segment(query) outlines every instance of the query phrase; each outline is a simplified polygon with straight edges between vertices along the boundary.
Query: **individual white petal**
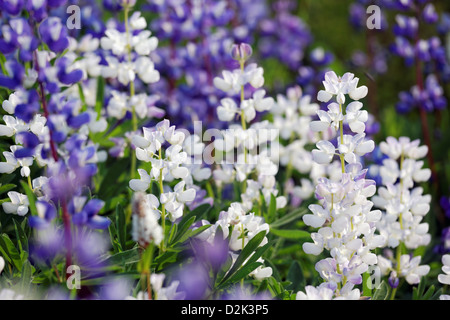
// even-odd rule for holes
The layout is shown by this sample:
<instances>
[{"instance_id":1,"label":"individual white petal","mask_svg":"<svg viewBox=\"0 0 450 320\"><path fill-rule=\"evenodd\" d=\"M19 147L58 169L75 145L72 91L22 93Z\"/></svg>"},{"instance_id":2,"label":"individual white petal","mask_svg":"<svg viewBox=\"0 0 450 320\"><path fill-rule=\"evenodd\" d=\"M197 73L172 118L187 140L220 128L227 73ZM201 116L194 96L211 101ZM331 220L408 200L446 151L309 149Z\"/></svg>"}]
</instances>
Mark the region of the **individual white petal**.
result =
<instances>
[{"instance_id":1,"label":"individual white petal","mask_svg":"<svg viewBox=\"0 0 450 320\"><path fill-rule=\"evenodd\" d=\"M328 123L324 121L314 121L310 122L310 129L315 132L321 132L326 130L330 127L330 123Z\"/></svg>"},{"instance_id":2,"label":"individual white petal","mask_svg":"<svg viewBox=\"0 0 450 320\"><path fill-rule=\"evenodd\" d=\"M362 86L358 88L357 88L354 90L350 92L349 91L349 96L354 100L359 100L367 96L368 92L368 90L367 86Z\"/></svg>"},{"instance_id":3,"label":"individual white petal","mask_svg":"<svg viewBox=\"0 0 450 320\"><path fill-rule=\"evenodd\" d=\"M314 228L318 228L322 226L325 223L326 219L322 217L319 217L315 215L309 214L307 214L303 216L303 220L305 224Z\"/></svg>"},{"instance_id":4,"label":"individual white petal","mask_svg":"<svg viewBox=\"0 0 450 320\"><path fill-rule=\"evenodd\" d=\"M330 93L326 91L322 90L321 89L318 93L317 100L323 102L327 102L331 99L333 95Z\"/></svg>"},{"instance_id":5,"label":"individual white petal","mask_svg":"<svg viewBox=\"0 0 450 320\"><path fill-rule=\"evenodd\" d=\"M303 243L302 247L305 253L314 255L318 255L323 251L323 247L319 247L319 246L313 243L305 242L307 243Z\"/></svg>"}]
</instances>

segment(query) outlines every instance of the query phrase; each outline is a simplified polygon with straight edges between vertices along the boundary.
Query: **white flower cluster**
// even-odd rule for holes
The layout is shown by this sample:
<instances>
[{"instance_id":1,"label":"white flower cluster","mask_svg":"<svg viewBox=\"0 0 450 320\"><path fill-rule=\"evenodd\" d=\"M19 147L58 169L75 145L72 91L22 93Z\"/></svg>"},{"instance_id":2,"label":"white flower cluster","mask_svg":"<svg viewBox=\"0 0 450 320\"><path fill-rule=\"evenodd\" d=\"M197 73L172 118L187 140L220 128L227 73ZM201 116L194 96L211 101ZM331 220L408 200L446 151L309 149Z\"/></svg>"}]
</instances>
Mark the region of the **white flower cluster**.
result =
<instances>
[{"instance_id":1,"label":"white flower cluster","mask_svg":"<svg viewBox=\"0 0 450 320\"><path fill-rule=\"evenodd\" d=\"M379 171L383 186L378 189L378 194L372 198L375 206L383 210L383 215L377 226L379 232L385 239L384 247L398 248L402 242L407 249L415 249L429 244L432 236L428 233L429 225L423 219L430 209L431 195L423 195L423 188L415 184L427 181L431 175L431 170L423 167L424 162L418 159L425 157L428 151L427 146L420 146L420 140L411 141L408 137L400 137L398 140L392 137L388 137L385 142L380 142L380 150L389 157L384 159ZM412 258L408 255L401 255L401 259L392 257L390 260L379 256L385 267L382 268L385 274L392 272L392 277L405 277L408 283L415 284L420 283L420 277L426 275L429 270L429 266L418 266L422 257ZM416 270L412 274L410 270Z\"/></svg>"},{"instance_id":2,"label":"white flower cluster","mask_svg":"<svg viewBox=\"0 0 450 320\"><path fill-rule=\"evenodd\" d=\"M372 151L374 147L374 141L364 141L364 132L350 128L356 135L342 135L344 122L350 123L351 108L348 113L344 114L342 104L345 100L344 94L349 94L349 87L353 88L357 82L352 74L345 74L341 79L332 72L328 72L324 83L326 90L319 93L318 99L323 100L324 95L330 99L333 95L338 95L338 109L332 108L326 113L328 117L335 120L325 123L323 113L318 111L321 123L311 122L311 128L323 130L333 127L342 133L338 136L337 153L341 161L341 175L339 181L333 181L327 178L320 178L315 190L316 196L320 203L308 206L312 213L302 216L305 224L314 228L320 228L317 233L311 233L314 243L304 243L303 248L306 253L316 255L322 253L324 249L330 252L331 258L327 258L318 262L315 267L325 282L321 286L331 289L335 297L350 299L360 298L360 290L353 287L362 283L362 273L366 272L370 266L377 264L377 256L371 251L383 245L384 237L375 234L376 224L381 217L381 210L372 210L373 204L368 198L374 195L376 191L375 182L364 178L367 172L358 161L355 153L360 156ZM336 149L331 142L323 140L316 144L318 148L312 151L314 160L319 163L328 164L336 154ZM364 98L363 94L356 95L350 94L354 98ZM319 288L316 290L323 290L322 295L328 296L325 289ZM305 298L305 294L299 294L297 298ZM361 89L351 89L359 92L366 91Z\"/></svg>"},{"instance_id":3,"label":"white flower cluster","mask_svg":"<svg viewBox=\"0 0 450 320\"><path fill-rule=\"evenodd\" d=\"M378 194L373 197L373 201L376 206L384 211L382 218L377 227L379 231L386 239L385 246L396 248L401 241L409 249L415 249L420 246L428 245L431 241L431 237L428 233L428 223L421 222L430 209L431 195L423 195L423 188L414 185L417 183L428 181L431 175L431 170L427 168L422 168L424 163L420 159L426 156L428 149L425 145L419 147L420 141L418 140L411 141L408 137L400 137L398 140L392 137L388 137L385 142L380 142L380 150L389 157L383 160L382 166L378 169L384 186L378 189Z\"/></svg>"},{"instance_id":4,"label":"white flower cluster","mask_svg":"<svg viewBox=\"0 0 450 320\"><path fill-rule=\"evenodd\" d=\"M139 245L145 248L151 243L158 245L160 244L163 238L163 232L162 227L157 223L160 216L159 209L159 202L156 196L150 194L146 194L142 192L135 192L133 200L132 235L133 240L139 243Z\"/></svg>"},{"instance_id":5,"label":"white flower cluster","mask_svg":"<svg viewBox=\"0 0 450 320\"><path fill-rule=\"evenodd\" d=\"M187 139L185 133L176 129L175 126L170 126L170 121L165 119L157 124L154 128L143 127L144 136L134 135L131 141L136 148L136 156L138 160L151 163L151 168L150 173L143 169L138 169L140 179L132 179L129 183L130 188L135 191L145 192L149 187L152 180L159 185L161 193L159 201L164 208L169 214L169 218L173 222L183 215L184 205L194 200L197 191L192 187L193 179L200 181L208 179L211 173L210 168L193 168L193 161L191 157L203 152L204 144L199 142L195 137ZM182 180L176 184L172 191L168 186L164 187L163 182L170 182L176 179ZM160 204L153 201L156 211ZM169 147L164 148L168 143Z\"/></svg>"},{"instance_id":6,"label":"white flower cluster","mask_svg":"<svg viewBox=\"0 0 450 320\"><path fill-rule=\"evenodd\" d=\"M310 129L310 125L319 109L319 104L311 102L311 96L303 94L302 90L298 85L287 90L286 95L278 94L274 105L271 110L273 117L273 126L280 132L280 138L287 142L286 143L274 142L271 145L272 150L278 151L272 157L273 161L279 161L279 165L286 168L285 194L290 194L295 198L302 200L312 197L314 192L314 186L318 181L319 178L328 176L333 180L340 178L340 166L338 161L334 161L330 166L324 166L319 164L314 161L310 148L320 140L319 134ZM299 185L292 183L289 179L293 169L303 175ZM324 130L323 135L325 139L331 139L336 134L333 129Z\"/></svg>"},{"instance_id":7,"label":"white flower cluster","mask_svg":"<svg viewBox=\"0 0 450 320\"><path fill-rule=\"evenodd\" d=\"M214 140L214 147L218 152L231 153L231 163L227 163L214 171L214 178L219 183L232 183L235 179L243 183L242 204L247 212L252 209L254 201L258 201L261 191L269 204L272 194L276 197L278 209L286 206L286 198L278 195L275 177L279 167L271 160L268 144L278 138L278 131L273 128L268 121L256 122L247 128L249 122L256 118L256 111L260 112L269 111L274 104L274 99L270 97L265 97L266 91L260 88L264 85L263 69L253 63L244 68L245 61L251 54L251 48L242 43L241 48L242 52L241 67L232 71L223 70L223 78L217 77L213 81L217 88L231 95L241 92L239 109L233 98L229 97L222 99L217 111L219 119L223 121L233 121L236 115L240 115L241 123L229 125L228 129L222 131L222 137ZM249 85L256 89L251 98L245 99L245 85ZM256 173L256 179L248 179L252 173ZM245 56L246 49L249 53ZM237 149L237 154L233 153Z\"/></svg>"},{"instance_id":8,"label":"white flower cluster","mask_svg":"<svg viewBox=\"0 0 450 320\"><path fill-rule=\"evenodd\" d=\"M223 239L229 239L229 246L233 260L237 258L237 254L232 251L241 251L253 237L262 231L269 232L269 225L265 223L263 218L252 213L247 213L242 204L236 202L231 204L227 211L222 211L219 216L219 218L213 225L198 236L199 239L213 243L218 229L221 228L223 235ZM250 275L259 280L272 276L272 268L260 266L251 273ZM266 245L268 241L266 236L261 243L260 246ZM201 225L206 225L210 222L203 220ZM262 263L265 261L261 258L257 261Z\"/></svg>"},{"instance_id":9,"label":"white flower cluster","mask_svg":"<svg viewBox=\"0 0 450 320\"><path fill-rule=\"evenodd\" d=\"M442 270L445 274L439 274L438 277L438 281L443 284L446 285L450 285L450 254L447 254L442 257L442 261L443 267L442 265ZM449 295L444 294L440 296L440 300L450 300L450 295Z\"/></svg>"},{"instance_id":10,"label":"white flower cluster","mask_svg":"<svg viewBox=\"0 0 450 320\"><path fill-rule=\"evenodd\" d=\"M142 17L140 12L134 12L126 23L126 30L123 32L119 31L114 27L108 28L105 32L105 36L100 39L100 44L101 48L111 53L105 57L108 66L101 66L100 73L102 77L116 79L120 84L125 85L132 84L137 77L146 84L154 83L160 80L160 75L149 56L158 47L158 39L151 36L151 31L144 30L147 26L146 20ZM130 95L125 94L112 89L111 94L112 96L107 106L108 115L120 119L124 117L126 112L134 110L140 119L151 116L153 104L155 97L149 96L145 93L135 94L130 91Z\"/></svg>"}]
</instances>

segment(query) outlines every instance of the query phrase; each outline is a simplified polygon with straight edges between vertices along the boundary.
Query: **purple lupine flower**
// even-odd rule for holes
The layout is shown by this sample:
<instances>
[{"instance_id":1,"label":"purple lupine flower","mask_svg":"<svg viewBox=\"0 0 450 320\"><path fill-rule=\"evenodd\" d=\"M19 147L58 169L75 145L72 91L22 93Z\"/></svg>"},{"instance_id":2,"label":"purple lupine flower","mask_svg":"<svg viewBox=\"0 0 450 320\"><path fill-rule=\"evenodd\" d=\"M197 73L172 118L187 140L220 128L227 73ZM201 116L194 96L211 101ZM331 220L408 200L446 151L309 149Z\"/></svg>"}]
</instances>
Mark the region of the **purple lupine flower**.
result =
<instances>
[{"instance_id":1,"label":"purple lupine flower","mask_svg":"<svg viewBox=\"0 0 450 320\"><path fill-rule=\"evenodd\" d=\"M47 44L50 49L55 52L63 52L69 45L69 41L66 28L61 21L61 19L57 17L50 17L45 20L40 24L39 28L39 32L41 36L42 41Z\"/></svg>"},{"instance_id":2,"label":"purple lupine flower","mask_svg":"<svg viewBox=\"0 0 450 320\"><path fill-rule=\"evenodd\" d=\"M34 233L34 237L30 240L30 258L34 261L42 263L46 263L50 264L56 257L64 255L65 250L64 245L64 234L62 229L56 226L50 225L44 230L38 230Z\"/></svg>"},{"instance_id":3,"label":"purple lupine flower","mask_svg":"<svg viewBox=\"0 0 450 320\"><path fill-rule=\"evenodd\" d=\"M0 0L0 7L2 10L3 11L13 16L15 16L19 14L23 8L24 4L24 0L18 0L14 1L8 0Z\"/></svg>"},{"instance_id":4,"label":"purple lupine flower","mask_svg":"<svg viewBox=\"0 0 450 320\"><path fill-rule=\"evenodd\" d=\"M56 209L54 205L45 201L36 201L35 205L38 213L38 216L30 216L29 219L29 224L31 228L40 229L47 229L51 224L51 222L57 215Z\"/></svg>"},{"instance_id":5,"label":"purple lupine flower","mask_svg":"<svg viewBox=\"0 0 450 320\"><path fill-rule=\"evenodd\" d=\"M132 287L133 283L129 278L114 276L116 277L109 277L103 280L101 286L99 290L99 300L123 300L128 297L131 293L133 288Z\"/></svg>"},{"instance_id":6,"label":"purple lupine flower","mask_svg":"<svg viewBox=\"0 0 450 320\"><path fill-rule=\"evenodd\" d=\"M439 16L435 9L434 5L432 3L428 3L423 9L422 14L424 21L430 24L434 24L435 23L439 20Z\"/></svg>"},{"instance_id":7,"label":"purple lupine flower","mask_svg":"<svg viewBox=\"0 0 450 320\"><path fill-rule=\"evenodd\" d=\"M199 263L194 261L194 262L184 266L177 272L174 278L179 281L178 291L184 293L184 300L201 300L205 298L209 289L211 285L210 277L208 271Z\"/></svg>"},{"instance_id":8,"label":"purple lupine flower","mask_svg":"<svg viewBox=\"0 0 450 320\"><path fill-rule=\"evenodd\" d=\"M39 95L36 91L32 89L25 92L26 94L26 100L22 103L18 104L15 109L15 113L16 117L28 123L32 120L34 116L40 109Z\"/></svg>"},{"instance_id":9,"label":"purple lupine flower","mask_svg":"<svg viewBox=\"0 0 450 320\"><path fill-rule=\"evenodd\" d=\"M19 88L22 84L23 78L25 74L23 66L15 60L8 60L5 64L5 68L7 72L7 74L0 74L0 86L3 87L13 90Z\"/></svg>"},{"instance_id":10,"label":"purple lupine flower","mask_svg":"<svg viewBox=\"0 0 450 320\"><path fill-rule=\"evenodd\" d=\"M48 16L47 5L47 0L42 0L40 1L27 1L26 8L26 9L30 14L31 17L38 23L44 20Z\"/></svg>"},{"instance_id":11,"label":"purple lupine flower","mask_svg":"<svg viewBox=\"0 0 450 320\"><path fill-rule=\"evenodd\" d=\"M99 216L98 213L104 206L104 201L97 199L92 199L87 202L85 197L74 197L69 204L68 209L72 216L72 222L76 225L86 225L94 229L104 229L109 228L110 220L104 217Z\"/></svg>"},{"instance_id":12,"label":"purple lupine flower","mask_svg":"<svg viewBox=\"0 0 450 320\"><path fill-rule=\"evenodd\" d=\"M9 21L9 24L4 24L1 29L0 46L0 50L3 54L7 54L12 53L15 49L20 49L20 58L25 61L31 61L31 52L37 48L38 42L33 34L32 29L29 24L27 20L23 18L14 18Z\"/></svg>"},{"instance_id":13,"label":"purple lupine flower","mask_svg":"<svg viewBox=\"0 0 450 320\"><path fill-rule=\"evenodd\" d=\"M23 148L18 149L14 152L14 156L18 159L28 157L33 157L35 152L35 148L41 143L39 139L35 134L31 132L25 131L26 132L21 132L16 134L16 141L22 144Z\"/></svg>"},{"instance_id":14,"label":"purple lupine flower","mask_svg":"<svg viewBox=\"0 0 450 320\"><path fill-rule=\"evenodd\" d=\"M214 273L217 273L220 269L226 262L228 258L229 252L229 245L227 240L222 237L215 237L213 243L208 242L200 240L194 242L193 245L196 259L200 262L211 266Z\"/></svg>"},{"instance_id":15,"label":"purple lupine flower","mask_svg":"<svg viewBox=\"0 0 450 320\"><path fill-rule=\"evenodd\" d=\"M83 76L83 73L81 69L70 70L70 63L69 59L63 57L57 61L56 65L58 69L57 76L59 81L64 84L67 85L71 85L81 80Z\"/></svg>"}]
</instances>

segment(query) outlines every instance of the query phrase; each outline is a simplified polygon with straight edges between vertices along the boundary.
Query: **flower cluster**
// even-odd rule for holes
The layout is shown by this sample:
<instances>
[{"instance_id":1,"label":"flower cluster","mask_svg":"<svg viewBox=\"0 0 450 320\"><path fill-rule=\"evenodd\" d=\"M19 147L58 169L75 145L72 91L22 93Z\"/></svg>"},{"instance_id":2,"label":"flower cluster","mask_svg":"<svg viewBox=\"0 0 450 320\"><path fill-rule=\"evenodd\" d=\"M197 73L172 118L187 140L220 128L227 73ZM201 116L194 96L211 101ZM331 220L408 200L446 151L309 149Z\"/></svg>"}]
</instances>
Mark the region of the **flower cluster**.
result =
<instances>
[{"instance_id":1,"label":"flower cluster","mask_svg":"<svg viewBox=\"0 0 450 320\"><path fill-rule=\"evenodd\" d=\"M386 141L380 143L380 150L389 157L384 159L379 171L383 186L378 189L378 194L373 197L374 204L384 212L377 228L386 241L384 246L397 249L399 253L395 263L381 256L379 258L383 263L383 272L388 273L392 271L391 279L404 276L409 284L419 284L420 277L412 276L410 271L413 264L415 268L420 261L420 257L411 258L407 255L402 255L400 247L401 243L408 249L415 249L421 246L425 246L430 243L431 237L428 233L429 225L422 221L430 209L431 195L423 195L424 189L415 184L428 181L431 175L431 170L427 168L422 168L424 164L420 159L426 156L428 150L427 146L420 146L420 140L411 141L408 137L400 137L398 140L389 136ZM429 266L421 266L418 273L412 273L419 276L426 275Z\"/></svg>"},{"instance_id":2,"label":"flower cluster","mask_svg":"<svg viewBox=\"0 0 450 320\"><path fill-rule=\"evenodd\" d=\"M444 255L442 258L442 262L443 264L442 271L445 273L438 276L438 281L443 284L445 285L449 285L450 283L450 255ZM440 300L450 300L450 296L448 295L441 295L440 298Z\"/></svg>"},{"instance_id":3,"label":"flower cluster","mask_svg":"<svg viewBox=\"0 0 450 320\"><path fill-rule=\"evenodd\" d=\"M362 274L377 263L377 256L371 251L383 245L384 237L375 234L376 224L381 217L381 211L372 209L373 203L367 199L376 193L375 181L364 179L368 169L363 169L358 157L370 152L374 149L374 142L370 140L364 141L364 123L367 119L367 113L361 110L362 104L357 101L348 104L344 115L343 105L347 94L354 99L362 99L367 93L367 87L357 87L358 80L353 74L347 73L342 77L338 77L334 72L328 72L324 82L325 90L318 92L318 99L327 102L335 95L337 103L333 102L328 105L328 112L317 110L320 120L311 122L311 129L321 131L331 128L336 131L340 131L337 143L337 149L330 141L322 140L316 144L318 148L312 151L313 158L317 163L328 164L334 158L336 151L341 161L341 177L337 182L323 177L319 179L315 192L320 204L313 204L308 207L313 212L302 217L306 225L316 228L320 228L318 232L310 234L314 243L303 243L303 250L307 253L315 255L321 254L325 248L332 257L318 261L315 267L325 282L316 289L308 288L306 295L300 292L296 298L303 299L308 296L337 297L352 299L360 299L360 290L353 287L362 283ZM345 121L355 135L343 135L343 125Z\"/></svg>"},{"instance_id":4,"label":"flower cluster","mask_svg":"<svg viewBox=\"0 0 450 320\"><path fill-rule=\"evenodd\" d=\"M200 148L195 148L189 143L195 140L187 140L189 147L184 151L183 147L186 137L184 132L176 130L175 126L170 126L169 120L162 120L154 128L143 127L144 136L137 135L133 136L132 142L136 149L136 156L138 160L151 163L150 173L144 169L138 169L140 179L132 179L129 184L131 189L135 191L145 192L149 187L151 182L156 182L160 189L160 200L153 196L150 200L151 206L158 211L159 204L161 204L162 220L166 219L166 210L169 215L169 219L173 222L180 218L183 214L185 204L194 200L197 191L191 187L192 177L187 166L193 163L192 157L197 152L202 153L204 144L199 144ZM174 180L181 180L170 191L164 188L163 181L170 182ZM203 180L209 178L210 170L207 169L194 177ZM189 177L191 182L186 187L186 182ZM164 149L165 144L171 145Z\"/></svg>"},{"instance_id":5,"label":"flower cluster","mask_svg":"<svg viewBox=\"0 0 450 320\"><path fill-rule=\"evenodd\" d=\"M313 196L314 190L314 186L319 178L326 176L330 176L332 180L335 180L333 176L340 175L340 170L338 161L334 161L330 166L324 166L319 164L314 161L311 151L312 147L320 140L319 134L310 129L310 125L319 110L319 105L311 101L311 96L304 94L299 86L296 86L288 89L286 95L278 94L274 105L271 110L273 117L273 127L279 131L281 141L272 143L272 149L277 151L272 157L273 161L279 161L279 165L286 168L285 183L284 187L285 195L290 195L292 205L298 205L304 200L308 199ZM298 172L301 176L299 185L293 181L293 171ZM334 133L332 129L325 130L323 135L331 138Z\"/></svg>"}]
</instances>

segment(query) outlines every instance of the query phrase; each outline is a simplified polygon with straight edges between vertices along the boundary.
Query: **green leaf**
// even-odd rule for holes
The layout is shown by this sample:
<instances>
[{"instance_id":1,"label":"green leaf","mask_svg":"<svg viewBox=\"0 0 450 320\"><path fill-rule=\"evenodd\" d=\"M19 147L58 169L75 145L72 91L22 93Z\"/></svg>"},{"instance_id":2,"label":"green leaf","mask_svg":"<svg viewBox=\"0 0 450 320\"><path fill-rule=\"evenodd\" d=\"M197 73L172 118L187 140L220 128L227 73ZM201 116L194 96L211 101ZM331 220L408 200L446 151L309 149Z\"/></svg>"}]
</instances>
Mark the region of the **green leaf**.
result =
<instances>
[{"instance_id":1,"label":"green leaf","mask_svg":"<svg viewBox=\"0 0 450 320\"><path fill-rule=\"evenodd\" d=\"M190 229L176 242L179 243L183 243L188 239L194 237L207 229L213 225L209 224L208 224L195 229L195 230Z\"/></svg>"},{"instance_id":2,"label":"green leaf","mask_svg":"<svg viewBox=\"0 0 450 320\"><path fill-rule=\"evenodd\" d=\"M121 245L122 250L126 250L126 227L127 229L126 220L126 215L124 210L121 204L119 202L116 207L116 216L115 218L116 222L116 226L117 236L119 241L120 247Z\"/></svg>"},{"instance_id":3,"label":"green leaf","mask_svg":"<svg viewBox=\"0 0 450 320\"><path fill-rule=\"evenodd\" d=\"M266 235L266 231L261 231L252 238L243 249L240 253L236 260L234 264L225 277L223 278L222 283L226 281L229 278L234 275L235 272L240 268L250 255L254 253L254 252L259 246L261 242L262 242Z\"/></svg>"},{"instance_id":4,"label":"green leaf","mask_svg":"<svg viewBox=\"0 0 450 320\"><path fill-rule=\"evenodd\" d=\"M1 251L3 257L19 271L23 270L22 269L22 261L21 256L19 252L10 239L7 234L2 234L0 238L0 253Z\"/></svg>"},{"instance_id":5,"label":"green leaf","mask_svg":"<svg viewBox=\"0 0 450 320\"><path fill-rule=\"evenodd\" d=\"M38 215L35 203L36 199L36 197L35 195L27 183L23 181L20 181L21 184L27 196L29 203L29 207L32 215L34 216L38 216Z\"/></svg>"},{"instance_id":6,"label":"green leaf","mask_svg":"<svg viewBox=\"0 0 450 320\"><path fill-rule=\"evenodd\" d=\"M189 220L185 221L184 222L184 223L179 225L177 233L173 239L173 242L168 245L172 245L178 242L182 238L192 225L194 222L196 218L197 217L191 217Z\"/></svg>"},{"instance_id":7,"label":"green leaf","mask_svg":"<svg viewBox=\"0 0 450 320\"><path fill-rule=\"evenodd\" d=\"M24 262L22 269L21 277L20 282L20 290L23 294L27 294L29 291L32 280L33 268L28 260Z\"/></svg>"},{"instance_id":8,"label":"green leaf","mask_svg":"<svg viewBox=\"0 0 450 320\"><path fill-rule=\"evenodd\" d=\"M249 275L249 274L263 264L260 262L251 262L253 263L248 263L241 268L232 276L226 281L221 284L218 288L219 289L220 289L237 282Z\"/></svg>"},{"instance_id":9,"label":"green leaf","mask_svg":"<svg viewBox=\"0 0 450 320\"><path fill-rule=\"evenodd\" d=\"M271 196L268 210L267 221L269 223L273 221L274 221L276 213L276 198L273 193Z\"/></svg>"},{"instance_id":10,"label":"green leaf","mask_svg":"<svg viewBox=\"0 0 450 320\"><path fill-rule=\"evenodd\" d=\"M121 252L115 254L111 256L107 259L108 263L112 265L119 265L126 266L124 265L135 263L139 261L140 259L139 249L136 246L135 248Z\"/></svg>"},{"instance_id":11,"label":"green leaf","mask_svg":"<svg viewBox=\"0 0 450 320\"><path fill-rule=\"evenodd\" d=\"M14 219L13 219L15 230L17 241L19 245L21 251L23 250L28 251L28 238L22 226ZM27 220L26 218L23 220Z\"/></svg>"},{"instance_id":12,"label":"green leaf","mask_svg":"<svg viewBox=\"0 0 450 320\"><path fill-rule=\"evenodd\" d=\"M389 292L389 288L388 284L384 281L382 281L382 282L378 289L376 289L372 297L373 300L387 300L388 298Z\"/></svg>"},{"instance_id":13,"label":"green leaf","mask_svg":"<svg viewBox=\"0 0 450 320\"><path fill-rule=\"evenodd\" d=\"M304 289L306 285L306 280L303 273L301 266L298 261L293 261L289 269L286 279L291 282L291 283L292 284L285 288L288 290L292 290L293 292L297 292L303 290L305 290Z\"/></svg>"},{"instance_id":14,"label":"green leaf","mask_svg":"<svg viewBox=\"0 0 450 320\"><path fill-rule=\"evenodd\" d=\"M295 210L285 215L279 219L269 225L273 228L278 228L282 226L292 222L298 219L302 216L308 212L308 209L302 208L301 209Z\"/></svg>"},{"instance_id":15,"label":"green leaf","mask_svg":"<svg viewBox=\"0 0 450 320\"><path fill-rule=\"evenodd\" d=\"M17 186L14 184L7 184L0 186L0 194L6 193L7 192L15 188Z\"/></svg>"},{"instance_id":16,"label":"green leaf","mask_svg":"<svg viewBox=\"0 0 450 320\"><path fill-rule=\"evenodd\" d=\"M97 90L96 97L95 110L97 113L97 119L98 121L101 117L101 114L103 106L104 100L104 92L105 82L104 78L100 76L100 77L97 78Z\"/></svg>"},{"instance_id":17,"label":"green leaf","mask_svg":"<svg viewBox=\"0 0 450 320\"><path fill-rule=\"evenodd\" d=\"M179 223L177 227L177 232L173 238L171 242L169 242L169 246L181 241L179 240L184 236L187 231L192 225L194 222L200 220L202 216L206 214L212 207L208 204L204 204L199 206L184 216L183 217Z\"/></svg>"},{"instance_id":18,"label":"green leaf","mask_svg":"<svg viewBox=\"0 0 450 320\"><path fill-rule=\"evenodd\" d=\"M311 236L309 232L302 230L294 230L280 229L270 228L270 233L280 237L292 240L297 240L304 239L306 240L311 238Z\"/></svg>"},{"instance_id":19,"label":"green leaf","mask_svg":"<svg viewBox=\"0 0 450 320\"><path fill-rule=\"evenodd\" d=\"M372 295L372 289L370 285L367 284L370 282L370 272L365 272L363 275L363 296L367 297L371 297Z\"/></svg>"}]
</instances>

